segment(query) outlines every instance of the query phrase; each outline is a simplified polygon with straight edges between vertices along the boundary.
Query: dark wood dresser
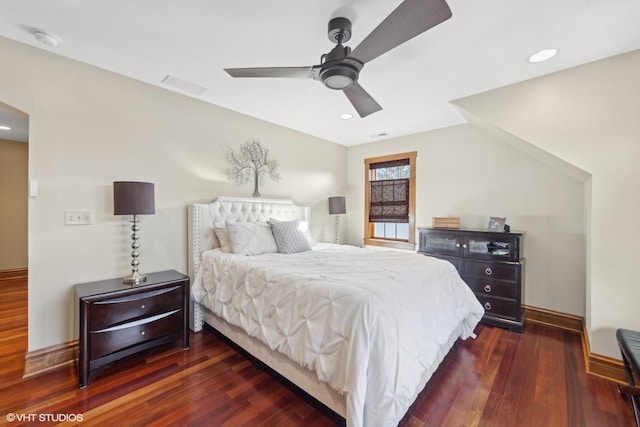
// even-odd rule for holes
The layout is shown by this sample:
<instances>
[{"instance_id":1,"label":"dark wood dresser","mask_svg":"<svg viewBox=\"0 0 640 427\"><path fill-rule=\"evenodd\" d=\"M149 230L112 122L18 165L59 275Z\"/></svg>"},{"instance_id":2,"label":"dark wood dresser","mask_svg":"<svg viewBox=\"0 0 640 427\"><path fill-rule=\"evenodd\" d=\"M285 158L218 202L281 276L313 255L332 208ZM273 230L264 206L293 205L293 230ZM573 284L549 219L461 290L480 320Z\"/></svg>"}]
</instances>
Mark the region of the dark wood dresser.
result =
<instances>
[{"instance_id":1,"label":"dark wood dresser","mask_svg":"<svg viewBox=\"0 0 640 427\"><path fill-rule=\"evenodd\" d=\"M189 300L189 277L171 270L147 274L147 280L142 284L134 287L123 282L122 278L79 284L75 285L75 292L79 305L79 355L78 360L79 388L87 387L91 370L119 359L155 346L181 340L183 348L187 349L189 345L188 314Z\"/></svg>"},{"instance_id":2,"label":"dark wood dresser","mask_svg":"<svg viewBox=\"0 0 640 427\"><path fill-rule=\"evenodd\" d=\"M522 332L526 314L522 308L525 285L525 259L523 255L524 232L492 232L485 230L463 229L450 229L419 227L419 253L447 260L455 266L463 280L469 285L485 309L485 315L481 322Z\"/></svg>"}]
</instances>

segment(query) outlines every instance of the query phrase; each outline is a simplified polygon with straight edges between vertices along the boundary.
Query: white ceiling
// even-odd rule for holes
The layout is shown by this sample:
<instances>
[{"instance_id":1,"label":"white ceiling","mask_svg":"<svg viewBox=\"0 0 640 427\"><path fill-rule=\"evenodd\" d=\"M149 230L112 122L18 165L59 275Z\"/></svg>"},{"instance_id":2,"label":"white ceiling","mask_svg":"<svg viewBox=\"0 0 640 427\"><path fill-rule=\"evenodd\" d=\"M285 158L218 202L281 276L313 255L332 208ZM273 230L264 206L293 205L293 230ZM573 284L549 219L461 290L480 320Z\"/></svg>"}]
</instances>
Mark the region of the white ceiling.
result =
<instances>
[{"instance_id":1,"label":"white ceiling","mask_svg":"<svg viewBox=\"0 0 640 427\"><path fill-rule=\"evenodd\" d=\"M5 140L23 142L28 142L28 117L27 115L0 103L0 126L6 126L10 128L9 130L4 129L0 129L0 140Z\"/></svg>"},{"instance_id":2,"label":"white ceiling","mask_svg":"<svg viewBox=\"0 0 640 427\"><path fill-rule=\"evenodd\" d=\"M325 88L321 83L310 79L232 79L222 68L315 65L334 45L327 38L327 23L332 17L343 16L353 21L352 39L346 44L353 48L394 9L400 4L400 0L281 0L277 1L251 0L116 0L102 1L80 0L0 0L0 35L170 90L161 82L168 74L209 89L199 99L348 146L463 123L464 119L448 101L640 48L640 0L447 0L453 14L452 18L365 65L358 82L382 105L383 110L361 119L342 93ZM546 63L532 64L525 61L532 52L549 47L560 48L560 54ZM61 40L55 49L37 42L30 33L35 29L46 31ZM340 113L352 113L352 120L338 119Z\"/></svg>"}]
</instances>

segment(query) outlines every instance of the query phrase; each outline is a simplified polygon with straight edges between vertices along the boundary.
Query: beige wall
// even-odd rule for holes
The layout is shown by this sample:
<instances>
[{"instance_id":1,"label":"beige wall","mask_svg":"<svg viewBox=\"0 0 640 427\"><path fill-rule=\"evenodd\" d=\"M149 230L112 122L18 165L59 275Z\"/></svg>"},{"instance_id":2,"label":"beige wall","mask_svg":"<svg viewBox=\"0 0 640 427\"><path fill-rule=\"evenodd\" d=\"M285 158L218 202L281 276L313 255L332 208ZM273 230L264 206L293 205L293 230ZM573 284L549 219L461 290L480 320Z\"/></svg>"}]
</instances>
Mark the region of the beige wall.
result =
<instances>
[{"instance_id":1,"label":"beige wall","mask_svg":"<svg viewBox=\"0 0 640 427\"><path fill-rule=\"evenodd\" d=\"M430 226L433 216L460 216L462 227L487 228L489 216L505 216L513 230L525 230L524 253L526 259L526 285L524 302L529 305L579 315L584 315L585 238L583 228L584 182L564 172L558 170L470 125L461 125L424 133L348 148L348 178L349 192L347 222L348 242L361 245L364 230L363 187L365 158L414 150L418 152L416 169L416 226Z\"/></svg>"},{"instance_id":2,"label":"beige wall","mask_svg":"<svg viewBox=\"0 0 640 427\"><path fill-rule=\"evenodd\" d=\"M0 271L27 268L27 219L28 195L27 191L28 163L28 143L0 140Z\"/></svg>"},{"instance_id":3,"label":"beige wall","mask_svg":"<svg viewBox=\"0 0 640 427\"><path fill-rule=\"evenodd\" d=\"M638 245L640 230L637 224L640 213L640 122L639 118L640 106L640 49L632 52L456 101L456 105L495 127L502 129L559 158L588 172L591 176L585 188L585 225L587 233L587 265L585 314L593 352L613 357L620 358L615 338L615 328L640 329L637 303L640 299L640 287L635 269L640 260Z\"/></svg>"},{"instance_id":4,"label":"beige wall","mask_svg":"<svg viewBox=\"0 0 640 427\"><path fill-rule=\"evenodd\" d=\"M194 201L209 200L217 195L252 196L252 186L238 187L222 174L226 167L225 152L247 140L260 139L279 162L282 179L279 183L268 181L261 189L263 197L290 198L300 204L311 205L317 239L322 239L323 222L332 225L327 210L327 197L344 191L346 179L346 147L332 143L246 116L8 40L0 38L0 100L30 115L29 178L39 181L39 196L29 201L29 351L71 341L75 335L73 328L74 305L72 284L124 275L130 270L130 225L125 217L113 217L112 184L113 180L138 180L154 182L156 191L156 215L141 217L141 272L171 269L187 272L187 206ZM86 226L63 226L64 209L93 209L96 223Z\"/></svg>"}]
</instances>

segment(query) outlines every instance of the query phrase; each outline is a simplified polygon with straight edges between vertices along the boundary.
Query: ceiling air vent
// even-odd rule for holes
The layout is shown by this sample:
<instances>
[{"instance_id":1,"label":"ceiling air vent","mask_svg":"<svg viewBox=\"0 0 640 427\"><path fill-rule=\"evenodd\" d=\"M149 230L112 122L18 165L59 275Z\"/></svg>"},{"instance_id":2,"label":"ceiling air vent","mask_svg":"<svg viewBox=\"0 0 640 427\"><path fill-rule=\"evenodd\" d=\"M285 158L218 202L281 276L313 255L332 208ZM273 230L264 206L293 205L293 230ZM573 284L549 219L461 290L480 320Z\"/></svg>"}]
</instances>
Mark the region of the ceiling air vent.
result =
<instances>
[{"instance_id":1,"label":"ceiling air vent","mask_svg":"<svg viewBox=\"0 0 640 427\"><path fill-rule=\"evenodd\" d=\"M167 75L162 81L163 84L170 86L184 92L195 95L201 95L207 91L207 89L203 87L189 82L170 75Z\"/></svg>"},{"instance_id":2,"label":"ceiling air vent","mask_svg":"<svg viewBox=\"0 0 640 427\"><path fill-rule=\"evenodd\" d=\"M388 133L386 132L382 132L378 133L370 135L368 136L372 139L374 139L383 137L388 136Z\"/></svg>"}]
</instances>

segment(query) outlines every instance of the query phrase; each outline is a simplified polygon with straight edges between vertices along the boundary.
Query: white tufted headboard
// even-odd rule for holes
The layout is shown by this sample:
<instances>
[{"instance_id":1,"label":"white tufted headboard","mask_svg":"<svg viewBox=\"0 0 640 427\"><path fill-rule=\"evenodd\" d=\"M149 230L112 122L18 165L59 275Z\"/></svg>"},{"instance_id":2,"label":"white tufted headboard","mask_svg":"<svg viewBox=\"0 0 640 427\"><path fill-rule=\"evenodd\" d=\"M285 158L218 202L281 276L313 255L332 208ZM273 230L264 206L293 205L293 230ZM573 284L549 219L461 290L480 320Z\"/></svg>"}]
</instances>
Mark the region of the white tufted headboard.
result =
<instances>
[{"instance_id":1,"label":"white tufted headboard","mask_svg":"<svg viewBox=\"0 0 640 427\"><path fill-rule=\"evenodd\" d=\"M189 207L189 250L188 259L189 275L193 281L197 270L202 252L218 246L217 239L214 234L214 224L224 224L226 220L241 222L265 222L272 218L287 220L296 218L302 221L309 221L309 208L297 206L290 200L251 198L219 197L208 203L195 203Z\"/></svg>"}]
</instances>

